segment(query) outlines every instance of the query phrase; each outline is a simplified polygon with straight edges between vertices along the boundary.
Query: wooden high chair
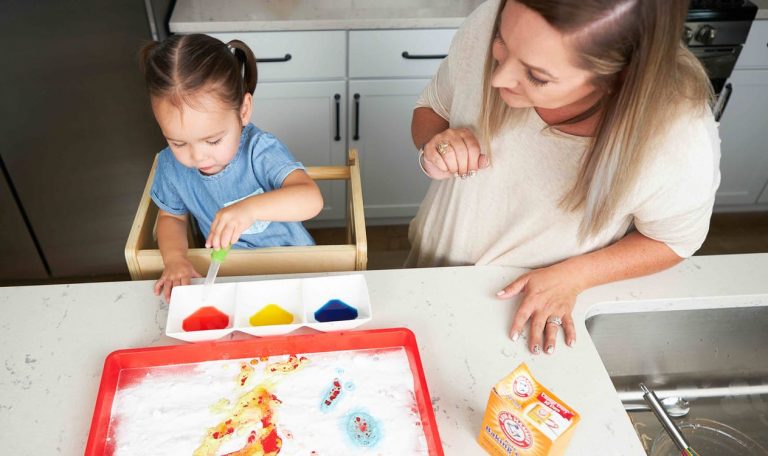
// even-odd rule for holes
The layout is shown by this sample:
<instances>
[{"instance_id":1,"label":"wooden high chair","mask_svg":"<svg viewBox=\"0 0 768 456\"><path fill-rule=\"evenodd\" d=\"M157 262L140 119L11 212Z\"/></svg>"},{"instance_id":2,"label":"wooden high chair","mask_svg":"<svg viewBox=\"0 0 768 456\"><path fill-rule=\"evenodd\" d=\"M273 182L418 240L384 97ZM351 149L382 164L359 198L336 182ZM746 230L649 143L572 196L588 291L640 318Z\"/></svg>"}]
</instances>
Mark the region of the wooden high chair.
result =
<instances>
[{"instance_id":1,"label":"wooden high chair","mask_svg":"<svg viewBox=\"0 0 768 456\"><path fill-rule=\"evenodd\" d=\"M218 276L226 276L365 270L367 265L367 245L359 164L356 149L350 149L348 155L348 166L322 166L305 168L308 175L315 180L347 180L347 244L337 245L294 246L251 249L232 249L221 266ZM157 161L155 157L125 248L125 257L132 280L158 279L164 268L161 254L157 246L155 229L158 209L149 196L154 177ZM195 246L194 237L190 235L189 259L196 270L204 275L209 268L211 250Z\"/></svg>"}]
</instances>

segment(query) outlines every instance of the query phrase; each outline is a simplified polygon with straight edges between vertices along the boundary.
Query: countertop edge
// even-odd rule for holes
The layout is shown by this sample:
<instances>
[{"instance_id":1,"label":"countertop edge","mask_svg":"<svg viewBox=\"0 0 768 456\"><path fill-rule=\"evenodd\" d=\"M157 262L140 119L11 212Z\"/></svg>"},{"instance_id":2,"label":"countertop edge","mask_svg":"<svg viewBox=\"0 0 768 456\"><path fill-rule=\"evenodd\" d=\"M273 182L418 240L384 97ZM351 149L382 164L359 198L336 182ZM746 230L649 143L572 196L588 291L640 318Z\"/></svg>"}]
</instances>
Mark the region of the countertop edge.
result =
<instances>
[{"instance_id":1,"label":"countertop edge","mask_svg":"<svg viewBox=\"0 0 768 456\"><path fill-rule=\"evenodd\" d=\"M169 23L170 31L178 34L201 33L261 32L292 31L324 31L347 30L414 29L458 28L465 18L461 17L454 18L428 19L365 19L313 20L299 21L295 20L287 21L217 21L193 22L173 21Z\"/></svg>"}]
</instances>

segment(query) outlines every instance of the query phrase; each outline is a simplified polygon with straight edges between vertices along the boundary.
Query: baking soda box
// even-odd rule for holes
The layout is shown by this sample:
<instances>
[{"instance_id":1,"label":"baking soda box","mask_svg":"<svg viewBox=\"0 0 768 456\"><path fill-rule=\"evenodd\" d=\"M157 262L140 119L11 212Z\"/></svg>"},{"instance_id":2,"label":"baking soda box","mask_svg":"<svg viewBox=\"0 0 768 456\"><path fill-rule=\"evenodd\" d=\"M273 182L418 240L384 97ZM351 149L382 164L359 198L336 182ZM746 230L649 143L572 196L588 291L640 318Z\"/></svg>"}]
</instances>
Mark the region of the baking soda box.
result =
<instances>
[{"instance_id":1,"label":"baking soda box","mask_svg":"<svg viewBox=\"0 0 768 456\"><path fill-rule=\"evenodd\" d=\"M490 455L517 456L554 456L563 455L577 423L580 419L579 415L534 379L524 362L492 389L478 438L479 443Z\"/></svg>"}]
</instances>

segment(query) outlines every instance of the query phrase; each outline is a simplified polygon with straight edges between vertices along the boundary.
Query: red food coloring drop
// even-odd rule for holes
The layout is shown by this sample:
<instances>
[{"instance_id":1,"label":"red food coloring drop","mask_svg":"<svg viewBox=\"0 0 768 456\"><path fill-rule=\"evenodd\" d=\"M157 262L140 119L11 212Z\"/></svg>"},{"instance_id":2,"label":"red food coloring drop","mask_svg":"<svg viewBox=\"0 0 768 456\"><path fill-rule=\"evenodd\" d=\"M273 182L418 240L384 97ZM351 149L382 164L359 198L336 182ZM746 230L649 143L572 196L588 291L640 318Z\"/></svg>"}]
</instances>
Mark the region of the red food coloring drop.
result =
<instances>
[{"instance_id":1,"label":"red food coloring drop","mask_svg":"<svg viewBox=\"0 0 768 456\"><path fill-rule=\"evenodd\" d=\"M218 439L220 435L219 432L214 432L212 436L214 439Z\"/></svg>"},{"instance_id":2,"label":"red food coloring drop","mask_svg":"<svg viewBox=\"0 0 768 456\"><path fill-rule=\"evenodd\" d=\"M272 429L272 431L265 437L261 441L262 446L265 453L269 454L270 453L276 452L280 449L281 443L278 439L278 437L276 429Z\"/></svg>"},{"instance_id":3,"label":"red food coloring drop","mask_svg":"<svg viewBox=\"0 0 768 456\"><path fill-rule=\"evenodd\" d=\"M229 316L212 306L203 306L183 320L182 329L187 332L192 331L207 330L226 329L229 325Z\"/></svg>"}]
</instances>

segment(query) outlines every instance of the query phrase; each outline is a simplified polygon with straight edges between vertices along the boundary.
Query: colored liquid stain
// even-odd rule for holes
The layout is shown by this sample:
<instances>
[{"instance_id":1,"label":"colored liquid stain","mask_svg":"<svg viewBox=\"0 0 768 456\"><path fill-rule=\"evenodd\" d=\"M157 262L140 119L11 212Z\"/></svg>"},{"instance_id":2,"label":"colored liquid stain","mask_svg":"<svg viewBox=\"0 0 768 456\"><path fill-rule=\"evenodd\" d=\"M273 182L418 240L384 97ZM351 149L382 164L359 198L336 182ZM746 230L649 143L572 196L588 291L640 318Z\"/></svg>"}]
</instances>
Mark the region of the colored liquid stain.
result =
<instances>
[{"instance_id":1,"label":"colored liquid stain","mask_svg":"<svg viewBox=\"0 0 768 456\"><path fill-rule=\"evenodd\" d=\"M246 426L251 427L255 423L261 422L261 427L257 430L252 430L249 434L245 445L236 451L225 454L229 456L273 456L279 454L282 447L282 440L277 432L276 426L273 420L274 410L281 402L278 398L262 385L259 385L237 399L236 404L229 414L228 417L215 426L209 428L201 445L193 452L193 456L209 456L215 454L220 454L219 450L223 443L231 439L236 432Z\"/></svg>"},{"instance_id":2,"label":"colored liquid stain","mask_svg":"<svg viewBox=\"0 0 768 456\"><path fill-rule=\"evenodd\" d=\"M352 307L340 300L336 299L333 299L329 301L314 313L315 320L319 322L325 322L338 321L353 320L358 317L358 310Z\"/></svg>"},{"instance_id":3,"label":"colored liquid stain","mask_svg":"<svg viewBox=\"0 0 768 456\"><path fill-rule=\"evenodd\" d=\"M272 373L280 372L285 373L294 371L300 368L309 361L305 356L298 357L294 354L290 354L288 360L283 362L277 362L267 365L266 370Z\"/></svg>"},{"instance_id":4,"label":"colored liquid stain","mask_svg":"<svg viewBox=\"0 0 768 456\"><path fill-rule=\"evenodd\" d=\"M276 325L291 324L294 320L294 315L276 304L269 304L257 312L250 317L249 322L251 326L259 326Z\"/></svg>"},{"instance_id":5,"label":"colored liquid stain","mask_svg":"<svg viewBox=\"0 0 768 456\"><path fill-rule=\"evenodd\" d=\"M244 386L254 369L250 364L246 363L241 363L240 373L238 375L239 386Z\"/></svg>"},{"instance_id":6,"label":"colored liquid stain","mask_svg":"<svg viewBox=\"0 0 768 456\"><path fill-rule=\"evenodd\" d=\"M182 329L187 332L192 331L224 329L229 326L229 316L212 306L206 306L200 308L183 320Z\"/></svg>"},{"instance_id":7,"label":"colored liquid stain","mask_svg":"<svg viewBox=\"0 0 768 456\"><path fill-rule=\"evenodd\" d=\"M333 381L332 385L326 393L321 403L320 407L323 412L326 412L330 410L336 405L337 401L340 397L342 390L341 382L337 377Z\"/></svg>"},{"instance_id":8,"label":"colored liquid stain","mask_svg":"<svg viewBox=\"0 0 768 456\"><path fill-rule=\"evenodd\" d=\"M352 442L358 446L365 447L374 447L379 440L380 436L378 423L369 415L363 412L355 412L347 415L346 420L345 429Z\"/></svg>"}]
</instances>

